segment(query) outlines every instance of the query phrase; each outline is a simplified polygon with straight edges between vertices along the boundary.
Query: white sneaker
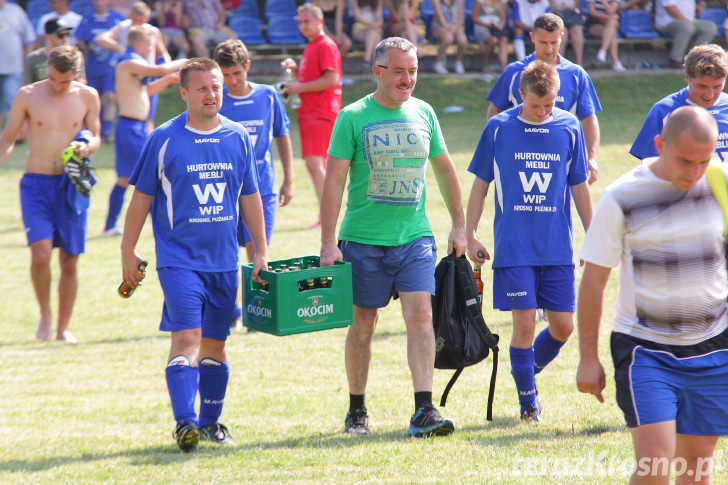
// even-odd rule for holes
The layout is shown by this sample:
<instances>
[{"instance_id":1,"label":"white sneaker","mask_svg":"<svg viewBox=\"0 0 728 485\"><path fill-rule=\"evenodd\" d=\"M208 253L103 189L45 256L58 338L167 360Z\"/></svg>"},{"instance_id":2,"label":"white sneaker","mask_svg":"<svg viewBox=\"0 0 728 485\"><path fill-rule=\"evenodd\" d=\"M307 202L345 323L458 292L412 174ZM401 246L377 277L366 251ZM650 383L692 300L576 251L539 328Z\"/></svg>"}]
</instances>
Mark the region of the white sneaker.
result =
<instances>
[{"instance_id":1,"label":"white sneaker","mask_svg":"<svg viewBox=\"0 0 728 485\"><path fill-rule=\"evenodd\" d=\"M433 66L433 70L435 73L442 74L448 74L448 70L445 67L441 62L435 62Z\"/></svg>"},{"instance_id":2,"label":"white sneaker","mask_svg":"<svg viewBox=\"0 0 728 485\"><path fill-rule=\"evenodd\" d=\"M457 61L454 66L456 74L465 74L465 70L462 62L461 61Z\"/></svg>"},{"instance_id":3,"label":"white sneaker","mask_svg":"<svg viewBox=\"0 0 728 485\"><path fill-rule=\"evenodd\" d=\"M596 59L601 63L605 63L606 61L606 51L599 49L596 55Z\"/></svg>"},{"instance_id":4,"label":"white sneaker","mask_svg":"<svg viewBox=\"0 0 728 485\"><path fill-rule=\"evenodd\" d=\"M615 71L625 71L626 69L619 60L612 65L612 69Z\"/></svg>"},{"instance_id":5,"label":"white sneaker","mask_svg":"<svg viewBox=\"0 0 728 485\"><path fill-rule=\"evenodd\" d=\"M122 234L122 230L115 226L109 229L103 230L101 234L102 237L108 237L121 236Z\"/></svg>"}]
</instances>

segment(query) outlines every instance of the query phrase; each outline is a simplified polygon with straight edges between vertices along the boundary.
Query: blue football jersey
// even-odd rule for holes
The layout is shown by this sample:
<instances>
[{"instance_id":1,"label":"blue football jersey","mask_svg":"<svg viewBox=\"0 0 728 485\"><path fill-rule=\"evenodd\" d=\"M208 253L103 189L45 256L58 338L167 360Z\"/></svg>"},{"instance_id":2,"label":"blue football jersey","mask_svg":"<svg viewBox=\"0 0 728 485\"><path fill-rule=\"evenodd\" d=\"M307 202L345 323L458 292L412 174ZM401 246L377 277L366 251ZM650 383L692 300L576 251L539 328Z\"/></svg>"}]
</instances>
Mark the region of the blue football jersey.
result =
<instances>
[{"instance_id":1,"label":"blue football jersey","mask_svg":"<svg viewBox=\"0 0 728 485\"><path fill-rule=\"evenodd\" d=\"M560 78L560 88L556 99L555 106L576 115L578 119L582 120L602 110L602 108L592 82L585 70L580 66L571 62L564 57L559 55L559 64L555 66ZM487 95L486 100L490 101L501 111L514 107L522 103L522 99L519 92L521 72L534 60L534 53L523 59L509 64L497 80Z\"/></svg>"},{"instance_id":2,"label":"blue football jersey","mask_svg":"<svg viewBox=\"0 0 728 485\"><path fill-rule=\"evenodd\" d=\"M255 150L259 189L262 197L278 193L272 156L272 138L288 135L290 123L280 96L275 89L267 85L249 82L252 91L247 95L242 97L230 95L226 86L224 90L222 108L220 113L245 127L249 134Z\"/></svg>"},{"instance_id":3,"label":"blue football jersey","mask_svg":"<svg viewBox=\"0 0 728 485\"><path fill-rule=\"evenodd\" d=\"M695 104L688 100L688 92L687 87L675 93L671 94L654 104L648 113L642 126L630 150L630 154L640 159L658 156L653 140L655 136L661 133L664 124L672 112L681 107ZM724 163L728 154L728 94L721 93L716 103L708 110L714 117L718 125L719 135L716 148L716 152Z\"/></svg>"},{"instance_id":4,"label":"blue football jersey","mask_svg":"<svg viewBox=\"0 0 728 485\"><path fill-rule=\"evenodd\" d=\"M583 131L576 117L561 109L554 107L551 117L542 123L529 122L519 117L521 105L494 116L488 121L467 170L494 187L495 210L493 267L564 265L573 264L574 236L570 205L571 197L570 186L587 181L587 164Z\"/></svg>"},{"instance_id":5,"label":"blue football jersey","mask_svg":"<svg viewBox=\"0 0 728 485\"><path fill-rule=\"evenodd\" d=\"M88 52L86 56L86 70L87 76L94 76L109 70L113 70L116 60L116 53L110 50L104 49L93 41L101 33L111 29L123 20L124 16L119 12L109 9L107 14L101 15L97 14L93 11L87 12L83 17L79 25L74 32L74 36L79 40L86 41L88 46Z\"/></svg>"},{"instance_id":6,"label":"blue football jersey","mask_svg":"<svg viewBox=\"0 0 728 485\"><path fill-rule=\"evenodd\" d=\"M239 248L237 238L237 226L239 215L239 196L257 193L257 179L255 173L255 159L252 144L246 131L239 125L222 116L218 127L208 132L201 132L186 126L188 113L184 112L154 130L147 140L129 180L142 193L153 196L150 212L153 226L158 267L178 267L197 271L216 272L237 270L239 262Z\"/></svg>"}]
</instances>

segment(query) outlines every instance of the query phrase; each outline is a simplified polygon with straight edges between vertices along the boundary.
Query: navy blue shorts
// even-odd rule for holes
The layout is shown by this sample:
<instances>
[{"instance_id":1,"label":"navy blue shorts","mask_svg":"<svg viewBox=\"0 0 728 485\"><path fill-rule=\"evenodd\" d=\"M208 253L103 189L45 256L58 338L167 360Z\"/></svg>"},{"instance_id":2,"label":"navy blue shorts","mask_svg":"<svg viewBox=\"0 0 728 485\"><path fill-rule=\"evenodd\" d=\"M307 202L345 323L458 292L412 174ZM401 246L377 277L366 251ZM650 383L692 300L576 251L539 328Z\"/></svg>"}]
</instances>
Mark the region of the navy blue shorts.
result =
<instances>
[{"instance_id":1,"label":"navy blue shorts","mask_svg":"<svg viewBox=\"0 0 728 485\"><path fill-rule=\"evenodd\" d=\"M20 196L23 221L25 228L27 240L29 245L35 241L48 239L53 241L53 246L62 248L65 253L73 255L80 254L85 251L85 240L87 225L87 210L76 211L67 201L67 191L63 182L65 175L50 175L31 173L25 173L21 179L20 184Z\"/></svg>"},{"instance_id":2,"label":"navy blue shorts","mask_svg":"<svg viewBox=\"0 0 728 485\"><path fill-rule=\"evenodd\" d=\"M434 295L435 289L434 273L436 260L436 245L433 237L425 236L400 246L383 246L362 244L350 241L339 241L339 247L343 255L343 260L352 264L353 303L357 306L367 308L382 308L388 304L392 296L396 297L398 292L407 292L426 291Z\"/></svg>"},{"instance_id":3,"label":"navy blue shorts","mask_svg":"<svg viewBox=\"0 0 728 485\"><path fill-rule=\"evenodd\" d=\"M721 334L693 346L679 346L663 345L634 338L614 331L611 336L611 350L614 364L617 402L625 417L626 422L629 428L643 425L675 420L677 433L705 436L728 436L728 329Z\"/></svg>"},{"instance_id":4,"label":"navy blue shorts","mask_svg":"<svg viewBox=\"0 0 728 485\"><path fill-rule=\"evenodd\" d=\"M493 305L495 309L504 310L542 308L558 312L575 312L575 281L573 265L564 265L562 266L532 266L497 268L493 268Z\"/></svg>"},{"instance_id":5,"label":"navy blue shorts","mask_svg":"<svg viewBox=\"0 0 728 485\"><path fill-rule=\"evenodd\" d=\"M278 203L278 194L270 194L265 196L261 196L263 211L265 225L266 241L269 246L270 244L274 226ZM238 222L237 235L239 245L243 246L252 239L241 217Z\"/></svg>"},{"instance_id":6,"label":"navy blue shorts","mask_svg":"<svg viewBox=\"0 0 728 485\"><path fill-rule=\"evenodd\" d=\"M233 315L238 284L238 271L216 272L203 272L171 267L158 268L158 276L164 295L163 311L159 329L163 331L178 331L187 329L202 328L202 337L223 341L230 335L230 325Z\"/></svg>"},{"instance_id":7,"label":"navy blue shorts","mask_svg":"<svg viewBox=\"0 0 728 485\"><path fill-rule=\"evenodd\" d=\"M140 155L148 134L146 121L136 120L119 116L116 122L114 143L115 147L115 167L118 177L123 178L128 178Z\"/></svg>"}]
</instances>

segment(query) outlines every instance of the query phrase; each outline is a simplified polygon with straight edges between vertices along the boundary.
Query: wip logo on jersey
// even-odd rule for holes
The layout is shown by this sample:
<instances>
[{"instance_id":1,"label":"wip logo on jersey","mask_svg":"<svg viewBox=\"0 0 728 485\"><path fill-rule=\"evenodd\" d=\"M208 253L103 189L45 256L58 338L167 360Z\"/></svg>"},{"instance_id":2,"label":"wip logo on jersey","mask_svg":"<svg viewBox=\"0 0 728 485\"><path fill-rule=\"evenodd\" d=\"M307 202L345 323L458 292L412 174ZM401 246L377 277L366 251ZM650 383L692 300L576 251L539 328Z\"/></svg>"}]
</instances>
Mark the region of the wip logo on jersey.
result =
<instances>
[{"instance_id":1,"label":"wip logo on jersey","mask_svg":"<svg viewBox=\"0 0 728 485\"><path fill-rule=\"evenodd\" d=\"M515 205L513 211L540 212L556 212L555 206L551 206L543 205L547 198L546 194L548 190L553 174L548 172L532 172L529 177L525 172L519 172L519 176L524 193L523 198L524 205ZM539 194L532 194L533 188L537 186Z\"/></svg>"}]
</instances>

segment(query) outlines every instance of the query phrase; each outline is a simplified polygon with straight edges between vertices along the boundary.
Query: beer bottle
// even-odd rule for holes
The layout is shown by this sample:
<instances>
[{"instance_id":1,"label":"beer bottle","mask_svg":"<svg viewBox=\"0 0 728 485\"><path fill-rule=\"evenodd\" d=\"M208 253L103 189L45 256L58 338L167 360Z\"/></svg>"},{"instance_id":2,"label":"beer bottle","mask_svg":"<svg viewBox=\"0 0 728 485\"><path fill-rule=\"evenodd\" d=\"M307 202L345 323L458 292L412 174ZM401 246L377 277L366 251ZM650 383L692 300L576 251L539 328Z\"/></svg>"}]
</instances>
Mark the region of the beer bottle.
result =
<instances>
[{"instance_id":1,"label":"beer bottle","mask_svg":"<svg viewBox=\"0 0 728 485\"><path fill-rule=\"evenodd\" d=\"M126 283L127 282L122 281L118 288L119 295L123 298L128 298L132 295L136 288L137 287L132 287ZM146 260L141 262L138 266L138 270L140 275L144 275L148 263Z\"/></svg>"},{"instance_id":2,"label":"beer bottle","mask_svg":"<svg viewBox=\"0 0 728 485\"><path fill-rule=\"evenodd\" d=\"M308 278L306 281L306 289L309 290L314 289L315 287L315 282L314 278Z\"/></svg>"},{"instance_id":3,"label":"beer bottle","mask_svg":"<svg viewBox=\"0 0 728 485\"><path fill-rule=\"evenodd\" d=\"M331 281L332 277L328 276L323 276L319 278L318 283L318 287L321 288L329 288L331 284Z\"/></svg>"},{"instance_id":4,"label":"beer bottle","mask_svg":"<svg viewBox=\"0 0 728 485\"><path fill-rule=\"evenodd\" d=\"M478 301L482 311L482 304L484 284L481 278L481 267L476 265L473 270L476 287L478 294Z\"/></svg>"}]
</instances>

